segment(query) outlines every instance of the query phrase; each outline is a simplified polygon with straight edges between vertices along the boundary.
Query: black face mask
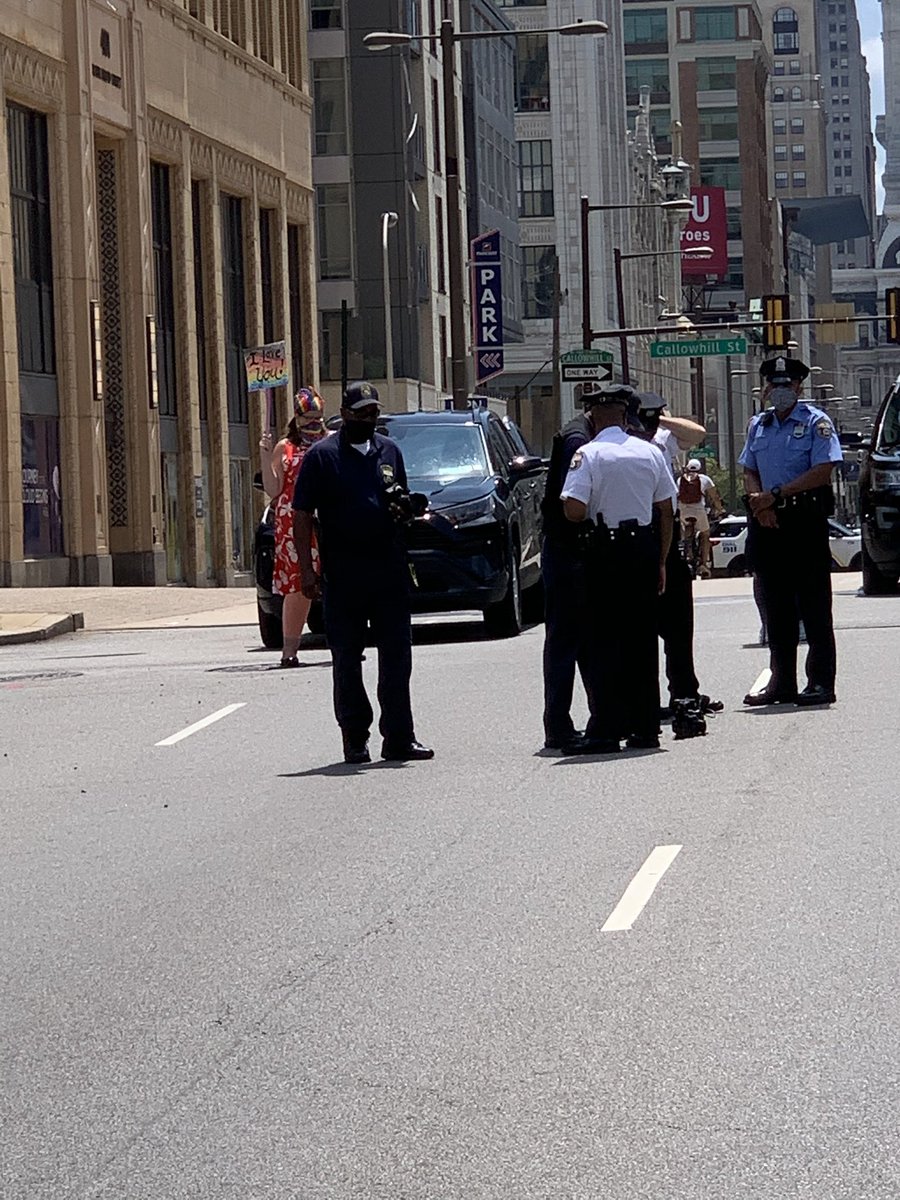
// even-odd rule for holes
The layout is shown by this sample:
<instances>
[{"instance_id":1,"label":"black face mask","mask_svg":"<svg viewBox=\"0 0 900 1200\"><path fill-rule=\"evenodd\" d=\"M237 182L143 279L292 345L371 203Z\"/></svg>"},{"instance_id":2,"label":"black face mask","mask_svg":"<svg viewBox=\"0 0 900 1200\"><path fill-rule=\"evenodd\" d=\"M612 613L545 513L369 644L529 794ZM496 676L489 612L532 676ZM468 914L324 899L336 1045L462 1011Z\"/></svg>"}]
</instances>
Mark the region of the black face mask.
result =
<instances>
[{"instance_id":1,"label":"black face mask","mask_svg":"<svg viewBox=\"0 0 900 1200\"><path fill-rule=\"evenodd\" d=\"M660 413L657 409L652 411L642 411L640 414L640 420L647 432L652 435L658 430L660 423Z\"/></svg>"},{"instance_id":2,"label":"black face mask","mask_svg":"<svg viewBox=\"0 0 900 1200\"><path fill-rule=\"evenodd\" d=\"M344 419L343 428L349 441L355 445L363 444L371 439L376 427L376 419Z\"/></svg>"}]
</instances>

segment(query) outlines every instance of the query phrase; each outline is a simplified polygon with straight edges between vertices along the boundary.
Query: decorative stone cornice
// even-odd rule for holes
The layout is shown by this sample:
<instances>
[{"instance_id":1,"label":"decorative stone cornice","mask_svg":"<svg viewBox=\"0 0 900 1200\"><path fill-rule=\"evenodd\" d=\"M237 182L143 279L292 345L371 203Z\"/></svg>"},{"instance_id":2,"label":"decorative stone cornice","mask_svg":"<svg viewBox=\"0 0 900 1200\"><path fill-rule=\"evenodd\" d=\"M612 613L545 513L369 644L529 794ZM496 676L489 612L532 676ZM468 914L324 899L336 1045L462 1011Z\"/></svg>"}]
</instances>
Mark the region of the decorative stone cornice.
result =
<instances>
[{"instance_id":1,"label":"decorative stone cornice","mask_svg":"<svg viewBox=\"0 0 900 1200\"><path fill-rule=\"evenodd\" d=\"M180 160L182 151L182 138L186 127L174 121L162 114L150 109L147 118L147 140L152 154L175 161Z\"/></svg>"},{"instance_id":2,"label":"decorative stone cornice","mask_svg":"<svg viewBox=\"0 0 900 1200\"><path fill-rule=\"evenodd\" d=\"M42 109L59 109L64 99L65 73L64 64L0 35L0 68L2 72L3 86L8 98L25 100Z\"/></svg>"},{"instance_id":3,"label":"decorative stone cornice","mask_svg":"<svg viewBox=\"0 0 900 1200\"><path fill-rule=\"evenodd\" d=\"M217 175L220 185L226 187L232 187L242 194L249 195L253 192L255 165L252 161L243 158L229 150L221 148L216 148L216 167Z\"/></svg>"},{"instance_id":4,"label":"decorative stone cornice","mask_svg":"<svg viewBox=\"0 0 900 1200\"><path fill-rule=\"evenodd\" d=\"M286 190L285 201L288 219L301 223L311 223L311 192L289 185Z\"/></svg>"}]
</instances>

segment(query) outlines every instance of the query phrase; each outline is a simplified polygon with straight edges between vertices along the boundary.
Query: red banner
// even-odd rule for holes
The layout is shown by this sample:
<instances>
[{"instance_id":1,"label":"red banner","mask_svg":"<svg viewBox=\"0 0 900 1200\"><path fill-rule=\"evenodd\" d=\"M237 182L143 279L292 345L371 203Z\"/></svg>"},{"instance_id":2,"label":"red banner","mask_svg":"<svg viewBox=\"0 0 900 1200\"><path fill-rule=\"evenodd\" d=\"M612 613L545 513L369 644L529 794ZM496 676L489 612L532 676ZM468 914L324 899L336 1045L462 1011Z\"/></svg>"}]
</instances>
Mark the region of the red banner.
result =
<instances>
[{"instance_id":1,"label":"red banner","mask_svg":"<svg viewBox=\"0 0 900 1200\"><path fill-rule=\"evenodd\" d=\"M720 187L698 187L690 189L694 209L681 234L681 247L684 252L693 249L711 250L712 254L695 256L687 253L682 255L682 274L687 277L712 275L724 277L728 270L727 231L727 217L725 199L725 189Z\"/></svg>"}]
</instances>

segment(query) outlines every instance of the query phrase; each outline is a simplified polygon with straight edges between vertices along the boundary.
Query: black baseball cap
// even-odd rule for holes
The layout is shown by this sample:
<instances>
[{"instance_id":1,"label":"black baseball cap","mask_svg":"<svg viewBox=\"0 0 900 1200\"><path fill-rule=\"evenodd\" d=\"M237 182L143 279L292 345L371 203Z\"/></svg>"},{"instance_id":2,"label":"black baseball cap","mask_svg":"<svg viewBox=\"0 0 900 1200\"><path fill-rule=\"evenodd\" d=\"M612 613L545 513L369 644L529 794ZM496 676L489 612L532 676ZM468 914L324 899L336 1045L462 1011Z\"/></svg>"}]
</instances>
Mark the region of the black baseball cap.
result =
<instances>
[{"instance_id":1,"label":"black baseball cap","mask_svg":"<svg viewBox=\"0 0 900 1200\"><path fill-rule=\"evenodd\" d=\"M379 404L379 397L377 389L370 383L366 381L358 381L348 384L343 396L343 406L348 409L355 410Z\"/></svg>"},{"instance_id":2,"label":"black baseball cap","mask_svg":"<svg viewBox=\"0 0 900 1200\"><path fill-rule=\"evenodd\" d=\"M810 372L810 368L799 359L779 355L763 362L759 368L762 379L766 382L775 385L779 384L792 383L805 380Z\"/></svg>"},{"instance_id":3,"label":"black baseball cap","mask_svg":"<svg viewBox=\"0 0 900 1200\"><path fill-rule=\"evenodd\" d=\"M596 383L590 391L584 390L582 394L582 404L586 409L611 404L616 404L628 406L635 394L635 390L629 384L613 383L608 383L597 386Z\"/></svg>"}]
</instances>

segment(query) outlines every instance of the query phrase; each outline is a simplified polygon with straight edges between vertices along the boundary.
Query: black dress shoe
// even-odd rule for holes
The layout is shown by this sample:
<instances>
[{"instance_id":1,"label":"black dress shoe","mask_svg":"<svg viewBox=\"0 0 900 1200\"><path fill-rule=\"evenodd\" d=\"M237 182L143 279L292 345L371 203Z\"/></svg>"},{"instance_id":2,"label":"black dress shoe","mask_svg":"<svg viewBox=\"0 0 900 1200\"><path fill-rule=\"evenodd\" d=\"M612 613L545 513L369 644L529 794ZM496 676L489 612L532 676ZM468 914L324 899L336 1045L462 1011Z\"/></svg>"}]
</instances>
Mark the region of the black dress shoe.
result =
<instances>
[{"instance_id":1,"label":"black dress shoe","mask_svg":"<svg viewBox=\"0 0 900 1200\"><path fill-rule=\"evenodd\" d=\"M382 746L381 758L386 761L394 761L398 762L430 760L434 758L434 750L426 747L415 740L405 745L393 746L386 743Z\"/></svg>"},{"instance_id":2,"label":"black dress shoe","mask_svg":"<svg viewBox=\"0 0 900 1200\"><path fill-rule=\"evenodd\" d=\"M836 696L834 691L830 691L821 685L808 685L796 698L795 704L800 707L823 705L829 705L836 702Z\"/></svg>"},{"instance_id":3,"label":"black dress shoe","mask_svg":"<svg viewBox=\"0 0 900 1200\"><path fill-rule=\"evenodd\" d=\"M797 700L797 693L775 691L767 688L758 693L748 693L743 700L744 705L751 707L761 707L782 704L794 704Z\"/></svg>"},{"instance_id":4,"label":"black dress shoe","mask_svg":"<svg viewBox=\"0 0 900 1200\"><path fill-rule=\"evenodd\" d=\"M715 713L723 711L724 707L724 702L712 700L707 694L701 694L698 696L701 713Z\"/></svg>"},{"instance_id":5,"label":"black dress shoe","mask_svg":"<svg viewBox=\"0 0 900 1200\"><path fill-rule=\"evenodd\" d=\"M345 763L357 765L371 762L367 737L356 739L344 735L343 742L344 759Z\"/></svg>"},{"instance_id":6,"label":"black dress shoe","mask_svg":"<svg viewBox=\"0 0 900 1200\"><path fill-rule=\"evenodd\" d=\"M544 747L545 750L561 750L574 740L581 738L584 735L579 731L573 729L569 734L556 736L550 735L545 736Z\"/></svg>"},{"instance_id":7,"label":"black dress shoe","mask_svg":"<svg viewBox=\"0 0 900 1200\"><path fill-rule=\"evenodd\" d=\"M621 748L618 739L596 738L580 735L569 740L562 748L563 752L568 756L583 755L599 755L619 753Z\"/></svg>"},{"instance_id":8,"label":"black dress shoe","mask_svg":"<svg viewBox=\"0 0 900 1200\"><path fill-rule=\"evenodd\" d=\"M647 736L631 735L626 738L625 745L627 749L646 750L659 749L661 744L658 736Z\"/></svg>"}]
</instances>

